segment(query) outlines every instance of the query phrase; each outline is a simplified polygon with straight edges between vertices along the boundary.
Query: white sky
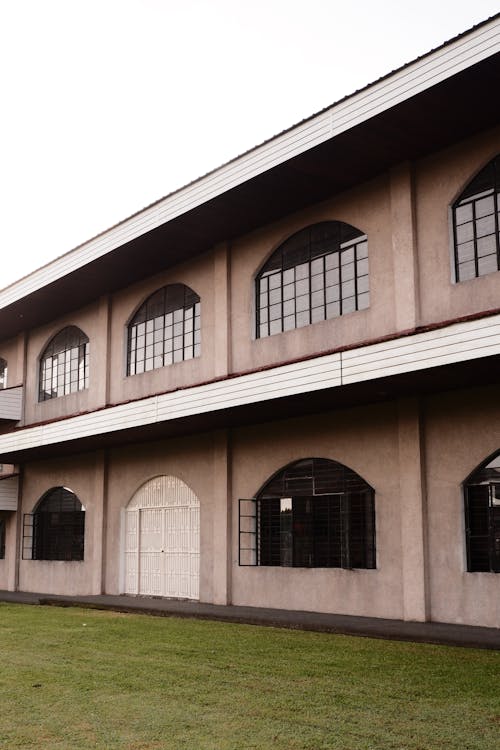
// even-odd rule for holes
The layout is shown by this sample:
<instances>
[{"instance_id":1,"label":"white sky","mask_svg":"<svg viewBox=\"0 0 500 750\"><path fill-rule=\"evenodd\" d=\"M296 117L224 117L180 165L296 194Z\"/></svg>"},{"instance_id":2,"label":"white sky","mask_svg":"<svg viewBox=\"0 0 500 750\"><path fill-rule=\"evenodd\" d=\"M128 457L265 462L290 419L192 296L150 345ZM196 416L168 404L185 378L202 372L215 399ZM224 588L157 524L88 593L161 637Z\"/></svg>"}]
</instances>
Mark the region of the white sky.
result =
<instances>
[{"instance_id":1,"label":"white sky","mask_svg":"<svg viewBox=\"0 0 500 750\"><path fill-rule=\"evenodd\" d=\"M406 0L183 0L0 0L0 289L202 174L500 11L500 0Z\"/></svg>"}]
</instances>

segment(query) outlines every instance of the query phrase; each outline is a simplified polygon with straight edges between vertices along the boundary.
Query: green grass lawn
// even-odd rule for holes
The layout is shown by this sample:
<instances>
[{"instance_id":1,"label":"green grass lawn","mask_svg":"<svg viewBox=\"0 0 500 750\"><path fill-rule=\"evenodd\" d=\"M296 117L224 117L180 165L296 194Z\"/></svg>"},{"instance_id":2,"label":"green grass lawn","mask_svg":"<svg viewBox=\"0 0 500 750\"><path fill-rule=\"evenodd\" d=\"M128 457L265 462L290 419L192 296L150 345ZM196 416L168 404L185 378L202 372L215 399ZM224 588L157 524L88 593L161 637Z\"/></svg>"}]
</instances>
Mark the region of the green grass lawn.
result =
<instances>
[{"instance_id":1,"label":"green grass lawn","mask_svg":"<svg viewBox=\"0 0 500 750\"><path fill-rule=\"evenodd\" d=\"M0 748L12 748L157 750L163 748L202 750L270 749L297 750L432 750L493 750L500 746L500 652L384 641L251 626L74 609L0 604Z\"/></svg>"}]
</instances>

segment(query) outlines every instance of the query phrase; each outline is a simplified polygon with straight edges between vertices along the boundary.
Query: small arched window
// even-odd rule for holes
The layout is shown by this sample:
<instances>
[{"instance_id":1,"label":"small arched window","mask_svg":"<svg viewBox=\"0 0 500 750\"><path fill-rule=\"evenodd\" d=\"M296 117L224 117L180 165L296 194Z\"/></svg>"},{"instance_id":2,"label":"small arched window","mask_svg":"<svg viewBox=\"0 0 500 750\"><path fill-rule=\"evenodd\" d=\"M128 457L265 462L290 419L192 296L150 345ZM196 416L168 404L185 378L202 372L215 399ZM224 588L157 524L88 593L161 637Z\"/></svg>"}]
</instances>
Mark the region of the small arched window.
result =
<instances>
[{"instance_id":1,"label":"small arched window","mask_svg":"<svg viewBox=\"0 0 500 750\"><path fill-rule=\"evenodd\" d=\"M200 356L200 298L193 290L182 284L172 284L159 289L146 300L137 311L128 326L127 375L134 375Z\"/></svg>"},{"instance_id":2,"label":"small arched window","mask_svg":"<svg viewBox=\"0 0 500 750\"><path fill-rule=\"evenodd\" d=\"M69 326L62 330L52 338L42 355L40 361L39 388L39 402L76 392L88 388L89 380L89 339L80 329L74 326Z\"/></svg>"},{"instance_id":3,"label":"small arched window","mask_svg":"<svg viewBox=\"0 0 500 750\"><path fill-rule=\"evenodd\" d=\"M263 566L369 568L375 568L375 537L374 490L356 473L342 464L326 459L312 458L298 461L284 468L270 479L251 501L240 500L240 564L251 564Z\"/></svg>"},{"instance_id":4,"label":"small arched window","mask_svg":"<svg viewBox=\"0 0 500 750\"><path fill-rule=\"evenodd\" d=\"M63 487L55 487L48 491L39 502L32 516L32 560L49 560L80 561L84 559L85 511L78 498L70 489ZM25 517L25 534L29 524Z\"/></svg>"},{"instance_id":5,"label":"small arched window","mask_svg":"<svg viewBox=\"0 0 500 750\"><path fill-rule=\"evenodd\" d=\"M458 282L492 273L500 269L500 218L499 214L500 170L500 153L484 167L469 183L452 207L453 222L456 282Z\"/></svg>"},{"instance_id":6,"label":"small arched window","mask_svg":"<svg viewBox=\"0 0 500 750\"><path fill-rule=\"evenodd\" d=\"M467 568L469 572L500 572L500 452L477 470L467 479L464 486L466 539L467 547Z\"/></svg>"},{"instance_id":7,"label":"small arched window","mask_svg":"<svg viewBox=\"0 0 500 750\"><path fill-rule=\"evenodd\" d=\"M4 358L0 358L0 389L3 389L7 387L7 362Z\"/></svg>"},{"instance_id":8,"label":"small arched window","mask_svg":"<svg viewBox=\"0 0 500 750\"><path fill-rule=\"evenodd\" d=\"M320 222L301 230L287 239L271 256L256 277L257 337L264 337L304 326L369 307L368 249L366 234L342 221Z\"/></svg>"}]
</instances>

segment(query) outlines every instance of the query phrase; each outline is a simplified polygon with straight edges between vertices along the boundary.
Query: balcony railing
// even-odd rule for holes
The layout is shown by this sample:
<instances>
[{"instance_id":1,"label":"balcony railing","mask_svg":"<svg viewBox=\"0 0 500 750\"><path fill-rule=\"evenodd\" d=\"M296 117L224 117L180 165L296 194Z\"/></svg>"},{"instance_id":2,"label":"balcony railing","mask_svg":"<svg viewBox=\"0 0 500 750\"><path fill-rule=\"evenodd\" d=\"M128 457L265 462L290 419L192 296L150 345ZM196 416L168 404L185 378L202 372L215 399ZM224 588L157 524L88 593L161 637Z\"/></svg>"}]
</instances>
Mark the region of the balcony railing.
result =
<instances>
[{"instance_id":1,"label":"balcony railing","mask_svg":"<svg viewBox=\"0 0 500 750\"><path fill-rule=\"evenodd\" d=\"M22 414L23 386L17 386L0 390L0 420L15 421L20 421Z\"/></svg>"}]
</instances>

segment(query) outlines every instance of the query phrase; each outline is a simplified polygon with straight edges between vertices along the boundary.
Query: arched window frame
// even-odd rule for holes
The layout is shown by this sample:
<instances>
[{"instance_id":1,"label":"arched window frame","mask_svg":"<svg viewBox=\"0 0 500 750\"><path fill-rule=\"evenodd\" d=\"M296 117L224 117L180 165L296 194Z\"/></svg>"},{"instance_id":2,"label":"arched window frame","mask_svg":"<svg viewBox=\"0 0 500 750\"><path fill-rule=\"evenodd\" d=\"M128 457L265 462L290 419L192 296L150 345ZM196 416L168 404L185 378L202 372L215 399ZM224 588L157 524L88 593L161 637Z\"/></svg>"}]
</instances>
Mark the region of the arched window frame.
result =
<instances>
[{"instance_id":1,"label":"arched window frame","mask_svg":"<svg viewBox=\"0 0 500 750\"><path fill-rule=\"evenodd\" d=\"M465 529L468 572L485 572L500 573L500 450L480 465L467 479L464 483L464 495Z\"/></svg>"},{"instance_id":2,"label":"arched window frame","mask_svg":"<svg viewBox=\"0 0 500 750\"><path fill-rule=\"evenodd\" d=\"M341 221L329 221L311 225L290 236L271 255L255 277L256 307L256 337L261 338L308 325L369 307L369 276L367 235L358 229Z\"/></svg>"},{"instance_id":3,"label":"arched window frame","mask_svg":"<svg viewBox=\"0 0 500 750\"><path fill-rule=\"evenodd\" d=\"M7 376L8 372L7 361L0 357L0 390L7 388Z\"/></svg>"},{"instance_id":4,"label":"arched window frame","mask_svg":"<svg viewBox=\"0 0 500 750\"><path fill-rule=\"evenodd\" d=\"M452 219L455 274L455 281L459 282L489 274L500 270L500 154L485 165L466 186L452 206Z\"/></svg>"},{"instance_id":5,"label":"arched window frame","mask_svg":"<svg viewBox=\"0 0 500 750\"><path fill-rule=\"evenodd\" d=\"M239 565L338 568L360 568L371 569L376 567L374 490L355 472L342 464L328 459L310 458L297 461L283 468L267 481L254 498L240 501L239 534L240 548Z\"/></svg>"},{"instance_id":6,"label":"arched window frame","mask_svg":"<svg viewBox=\"0 0 500 750\"><path fill-rule=\"evenodd\" d=\"M25 514L23 524L23 558L35 560L70 561L84 561L85 513L85 508L72 490L66 487L52 487L41 497L32 514Z\"/></svg>"},{"instance_id":7,"label":"arched window frame","mask_svg":"<svg viewBox=\"0 0 500 750\"><path fill-rule=\"evenodd\" d=\"M39 377L39 401L41 402L87 389L89 385L89 340L85 333L75 326L68 326L57 333L50 341L44 350L40 358Z\"/></svg>"},{"instance_id":8,"label":"arched window frame","mask_svg":"<svg viewBox=\"0 0 500 750\"><path fill-rule=\"evenodd\" d=\"M183 284L171 284L158 289L143 302L127 325L127 375L134 375L200 356L201 350L201 338L200 297L191 289Z\"/></svg>"}]
</instances>

